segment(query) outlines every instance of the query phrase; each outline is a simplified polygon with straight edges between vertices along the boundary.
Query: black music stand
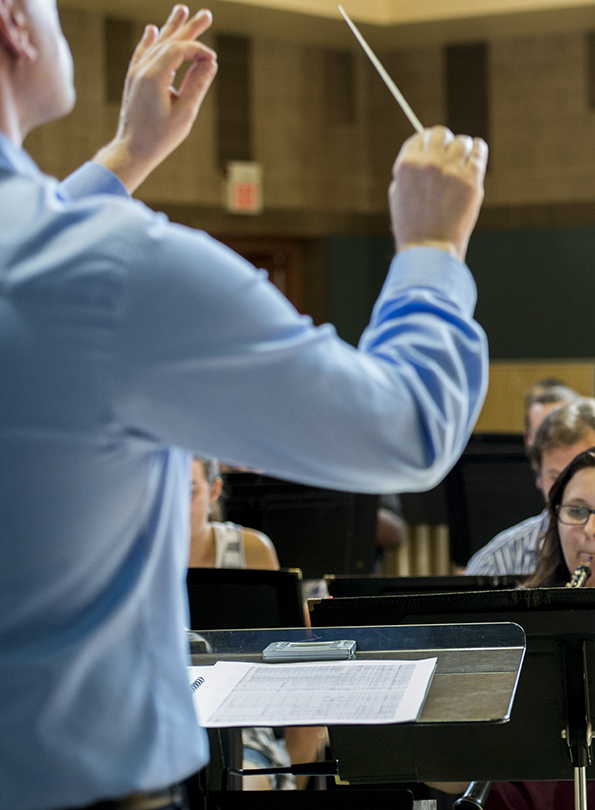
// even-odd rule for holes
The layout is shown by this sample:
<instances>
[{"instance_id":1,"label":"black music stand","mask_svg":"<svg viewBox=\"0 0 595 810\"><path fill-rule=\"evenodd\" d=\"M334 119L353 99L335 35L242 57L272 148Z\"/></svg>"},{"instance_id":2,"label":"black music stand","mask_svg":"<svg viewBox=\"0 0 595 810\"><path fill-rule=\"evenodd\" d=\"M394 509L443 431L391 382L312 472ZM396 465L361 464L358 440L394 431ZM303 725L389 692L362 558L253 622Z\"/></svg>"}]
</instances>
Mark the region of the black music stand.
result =
<instances>
[{"instance_id":1,"label":"black music stand","mask_svg":"<svg viewBox=\"0 0 595 810\"><path fill-rule=\"evenodd\" d=\"M362 810L362 808L373 808L373 810L414 810L415 806L412 792L406 790L384 790L355 791L351 793L340 791L283 791L281 795L278 791L211 791L205 795L205 810L304 810L305 805L310 810Z\"/></svg>"},{"instance_id":2,"label":"black music stand","mask_svg":"<svg viewBox=\"0 0 595 810\"><path fill-rule=\"evenodd\" d=\"M463 567L472 555L497 534L505 529L541 512L544 506L542 497L537 489L521 434L508 434L474 433L458 462L442 483L428 492L401 494L401 501L404 519L410 524L448 524L452 559ZM494 491L500 495L496 501L493 496Z\"/></svg>"},{"instance_id":3,"label":"black music stand","mask_svg":"<svg viewBox=\"0 0 595 810\"><path fill-rule=\"evenodd\" d=\"M591 741L593 716L591 705L595 689L595 590L545 589L312 600L311 618L314 626L342 625L357 620L366 624L392 624L433 621L515 621L523 627L527 635L527 653L510 722L504 726L465 729L465 733L450 727L405 727L382 728L370 735L369 730L333 729L330 736L333 749L353 780L362 781L362 752L370 752L366 778L380 778L388 773L392 779L428 781L482 781L573 780L581 795L587 777L595 778Z\"/></svg>"},{"instance_id":4,"label":"black music stand","mask_svg":"<svg viewBox=\"0 0 595 810\"><path fill-rule=\"evenodd\" d=\"M394 595L413 593L427 593L487 590L513 588L520 584L527 578L523 575L515 576L426 576L381 577L371 576L346 576L330 574L324 577L330 597L348 597Z\"/></svg>"},{"instance_id":5,"label":"black music stand","mask_svg":"<svg viewBox=\"0 0 595 810\"><path fill-rule=\"evenodd\" d=\"M460 735L464 735L471 724L483 728L508 722L525 650L524 632L518 625L507 623L498 624L424 625L386 627L343 627L242 631L202 632L206 651L192 656L193 664L212 664L219 660L262 662L262 649L274 641L289 641L353 639L358 644L357 659L414 659L438 657L437 667L418 721L413 724L381 726L338 726L330 729L333 754L339 762L323 763L329 766L327 773L336 773L337 766L341 780L361 784L373 782L416 781L416 776L393 777L395 749L384 751L384 771L370 779L370 762L377 760L376 741L377 734L398 734L399 730L430 724L452 724ZM226 789L229 785L230 775L238 771L237 759L235 763L218 764L209 777L208 787L212 790ZM335 748L333 740L336 734L341 738L343 731L351 741L366 734L372 741L370 749L356 744L344 760L343 751Z\"/></svg>"},{"instance_id":6,"label":"black music stand","mask_svg":"<svg viewBox=\"0 0 595 810\"><path fill-rule=\"evenodd\" d=\"M225 476L225 512L227 520L262 531L273 541L281 565L286 568L297 567L302 569L305 578L321 578L329 569L338 573L372 573L376 552L376 525L379 496L338 491L299 484L254 473L232 472Z\"/></svg>"},{"instance_id":7,"label":"black music stand","mask_svg":"<svg viewBox=\"0 0 595 810\"><path fill-rule=\"evenodd\" d=\"M187 587L190 617L190 627L192 631L234 629L238 628L287 627L303 626L305 618L301 587L301 573L300 569L280 570L189 568L187 574ZM241 733L211 729L209 733L209 744L211 752L210 772L223 773L223 762L242 761ZM190 646L192 651L205 650L207 645L195 631L191 635ZM197 787L195 778L191 778L187 785L192 801L197 802ZM241 784L241 777L229 776L228 782L237 789ZM226 806L224 796L221 800L221 810Z\"/></svg>"},{"instance_id":8,"label":"black music stand","mask_svg":"<svg viewBox=\"0 0 595 810\"><path fill-rule=\"evenodd\" d=\"M301 590L301 573L299 569L280 570L189 568L187 574L187 586L190 614L190 629L197 631L205 629L216 630L274 627L296 627L304 624L304 611Z\"/></svg>"},{"instance_id":9,"label":"black music stand","mask_svg":"<svg viewBox=\"0 0 595 810\"><path fill-rule=\"evenodd\" d=\"M483 434L479 433L472 436L463 454L444 482L452 558L460 565L465 565L470 557L497 534L505 529L541 512L544 506L542 497L535 485L534 479L521 434ZM497 491L498 499L493 497Z\"/></svg>"}]
</instances>

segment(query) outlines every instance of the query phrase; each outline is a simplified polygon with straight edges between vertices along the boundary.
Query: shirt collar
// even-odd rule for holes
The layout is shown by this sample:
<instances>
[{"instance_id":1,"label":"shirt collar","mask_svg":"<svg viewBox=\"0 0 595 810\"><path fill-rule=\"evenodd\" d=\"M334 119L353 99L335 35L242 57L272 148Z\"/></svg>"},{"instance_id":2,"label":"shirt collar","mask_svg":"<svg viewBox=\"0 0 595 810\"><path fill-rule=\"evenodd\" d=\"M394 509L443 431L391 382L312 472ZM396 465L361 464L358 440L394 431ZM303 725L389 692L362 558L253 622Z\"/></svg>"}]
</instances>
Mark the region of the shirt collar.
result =
<instances>
[{"instance_id":1,"label":"shirt collar","mask_svg":"<svg viewBox=\"0 0 595 810\"><path fill-rule=\"evenodd\" d=\"M0 133L0 170L3 170L28 176L32 178L36 178L40 177L42 173L33 160L23 149L18 147L4 134Z\"/></svg>"}]
</instances>

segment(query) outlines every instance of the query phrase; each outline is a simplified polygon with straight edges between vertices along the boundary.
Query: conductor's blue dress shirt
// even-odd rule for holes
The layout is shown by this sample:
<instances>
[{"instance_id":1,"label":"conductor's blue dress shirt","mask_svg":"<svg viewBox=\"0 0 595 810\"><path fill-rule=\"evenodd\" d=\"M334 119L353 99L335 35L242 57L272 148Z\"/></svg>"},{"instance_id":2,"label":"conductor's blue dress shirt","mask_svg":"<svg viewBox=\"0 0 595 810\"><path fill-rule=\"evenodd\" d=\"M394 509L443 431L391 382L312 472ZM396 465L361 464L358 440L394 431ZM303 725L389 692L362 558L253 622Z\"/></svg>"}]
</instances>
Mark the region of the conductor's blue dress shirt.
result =
<instances>
[{"instance_id":1,"label":"conductor's blue dress shirt","mask_svg":"<svg viewBox=\"0 0 595 810\"><path fill-rule=\"evenodd\" d=\"M0 809L41 810L82 805L168 785L199 769L207 759L206 736L196 723L187 678L185 578L189 519L189 450L314 485L366 492L390 492L428 488L441 479L463 450L487 388L487 354L484 334L472 318L476 290L467 268L438 249L410 250L395 260L358 351L340 341L330 325L315 329L267 280L266 275L206 235L174 224L129 198L115 176L91 163L62 184L41 174L27 155L0 137Z\"/></svg>"}]
</instances>

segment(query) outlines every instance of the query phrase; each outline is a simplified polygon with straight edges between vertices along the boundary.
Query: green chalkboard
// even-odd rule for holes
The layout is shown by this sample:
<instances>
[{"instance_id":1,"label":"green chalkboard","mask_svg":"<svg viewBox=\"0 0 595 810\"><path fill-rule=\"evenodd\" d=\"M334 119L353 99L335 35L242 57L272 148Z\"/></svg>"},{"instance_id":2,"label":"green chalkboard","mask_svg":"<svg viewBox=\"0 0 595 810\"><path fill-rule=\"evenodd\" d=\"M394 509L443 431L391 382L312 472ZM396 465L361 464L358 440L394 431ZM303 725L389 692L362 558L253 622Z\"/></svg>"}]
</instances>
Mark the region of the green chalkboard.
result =
<instances>
[{"instance_id":1,"label":"green chalkboard","mask_svg":"<svg viewBox=\"0 0 595 810\"><path fill-rule=\"evenodd\" d=\"M493 359L587 358L595 356L595 227L578 227L545 230L479 231L472 236L467 258L478 286L477 318L486 331L490 345L490 354Z\"/></svg>"},{"instance_id":2,"label":"green chalkboard","mask_svg":"<svg viewBox=\"0 0 595 810\"><path fill-rule=\"evenodd\" d=\"M578 227L543 230L478 231L472 236L467 261L479 286L476 316L488 335L491 359L590 358L595 356L595 227ZM381 236L332 236L327 241L329 305L329 318L342 338L355 345L367 323L375 300L384 279L393 254L393 238Z\"/></svg>"},{"instance_id":3,"label":"green chalkboard","mask_svg":"<svg viewBox=\"0 0 595 810\"><path fill-rule=\"evenodd\" d=\"M379 293L394 255L394 241L391 235L385 237L371 236L334 236L328 238L327 243L329 320L334 324L340 337L353 345L357 345L360 335L368 323L374 303Z\"/></svg>"}]
</instances>

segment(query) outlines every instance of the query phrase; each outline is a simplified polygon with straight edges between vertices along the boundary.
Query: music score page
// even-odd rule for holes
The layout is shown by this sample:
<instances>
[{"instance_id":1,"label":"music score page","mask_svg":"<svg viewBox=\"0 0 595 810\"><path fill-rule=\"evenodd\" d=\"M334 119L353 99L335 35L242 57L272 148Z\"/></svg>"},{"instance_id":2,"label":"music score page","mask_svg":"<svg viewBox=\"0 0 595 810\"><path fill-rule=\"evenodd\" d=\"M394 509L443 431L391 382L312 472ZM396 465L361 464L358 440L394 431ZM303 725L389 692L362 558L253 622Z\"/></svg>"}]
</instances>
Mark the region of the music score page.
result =
<instances>
[{"instance_id":1,"label":"music score page","mask_svg":"<svg viewBox=\"0 0 595 810\"><path fill-rule=\"evenodd\" d=\"M188 667L194 703L201 725L205 727L246 727L259 726L384 724L410 722L417 719L429 687L437 658L409 661L353 661L282 664L254 664L239 662L218 662L213 666Z\"/></svg>"}]
</instances>

